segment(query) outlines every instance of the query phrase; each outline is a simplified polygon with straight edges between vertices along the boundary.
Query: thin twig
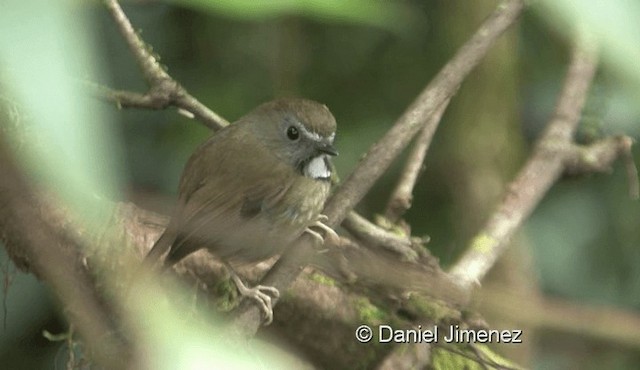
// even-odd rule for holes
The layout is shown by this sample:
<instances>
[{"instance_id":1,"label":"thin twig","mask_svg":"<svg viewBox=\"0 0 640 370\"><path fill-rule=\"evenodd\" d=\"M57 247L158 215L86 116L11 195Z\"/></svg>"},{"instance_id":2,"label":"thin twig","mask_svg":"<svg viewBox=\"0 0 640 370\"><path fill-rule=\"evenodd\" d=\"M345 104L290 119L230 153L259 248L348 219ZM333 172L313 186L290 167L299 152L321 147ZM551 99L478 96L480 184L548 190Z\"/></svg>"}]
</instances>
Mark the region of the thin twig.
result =
<instances>
[{"instance_id":1,"label":"thin twig","mask_svg":"<svg viewBox=\"0 0 640 370\"><path fill-rule=\"evenodd\" d=\"M568 153L574 148L573 136L578 125L582 109L585 103L588 91L596 70L597 58L591 44L581 40L573 49L571 61L562 91L558 99L555 112L545 131L539 139L532 155L514 181L509 185L507 194L498 208L481 231L473 238L462 257L453 267L451 271L453 275L459 278L461 283L469 288L481 280L507 248L509 239L564 171Z\"/></svg>"},{"instance_id":2,"label":"thin twig","mask_svg":"<svg viewBox=\"0 0 640 370\"><path fill-rule=\"evenodd\" d=\"M105 4L112 16L121 33L140 68L149 86L160 81L170 79L170 77L163 69L155 57L150 52L143 40L137 34L128 18L123 11L117 0L106 0Z\"/></svg>"},{"instance_id":3,"label":"thin twig","mask_svg":"<svg viewBox=\"0 0 640 370\"><path fill-rule=\"evenodd\" d=\"M416 140L411 153L407 161L404 169L394 191L391 196L386 209L385 215L391 222L396 223L412 205L413 195L413 191L419 176L423 169L425 157L433 138L436 129L449 102L447 99L429 118Z\"/></svg>"},{"instance_id":4,"label":"thin twig","mask_svg":"<svg viewBox=\"0 0 640 370\"><path fill-rule=\"evenodd\" d=\"M329 200L323 213L329 217L328 225L334 228L341 223L348 213L362 198L378 178L384 173L391 163L415 135L428 121L437 126L437 122L429 120L430 116L456 92L458 87L470 72L482 59L501 34L518 18L524 7L523 0L509 0L500 4L494 12L443 68L409 107L382 139L373 145L354 171ZM312 239L305 233L283 255L260 283L274 287L284 292L301 271L300 261L312 253ZM260 311L256 305L245 304L239 308L234 321L239 331L246 336L254 336L261 322Z\"/></svg>"},{"instance_id":5,"label":"thin twig","mask_svg":"<svg viewBox=\"0 0 640 370\"><path fill-rule=\"evenodd\" d=\"M341 225L358 239L369 246L379 247L390 251L399 255L404 259L408 261L414 261L418 259L418 253L412 247L412 243L410 236L397 234L389 231L371 222L354 211L351 211Z\"/></svg>"},{"instance_id":6,"label":"thin twig","mask_svg":"<svg viewBox=\"0 0 640 370\"><path fill-rule=\"evenodd\" d=\"M114 102L120 107L132 107L154 109L162 109L170 106L174 106L190 113L193 117L206 126L214 130L227 126L229 122L211 110L191 95L165 71L157 59L136 32L120 6L117 0L105 0L105 4L133 55L149 87L149 91L144 94L113 90L93 84L92 87L101 98Z\"/></svg>"},{"instance_id":7,"label":"thin twig","mask_svg":"<svg viewBox=\"0 0 640 370\"><path fill-rule=\"evenodd\" d=\"M604 138L586 146L575 145L572 151L569 152L565 161L566 171L573 174L582 173L601 172L610 171L612 162L617 158L621 158L624 162L628 182L629 194L630 198L636 200L640 197L640 187L637 170L631 150L633 143L633 138L622 135Z\"/></svg>"},{"instance_id":8,"label":"thin twig","mask_svg":"<svg viewBox=\"0 0 640 370\"><path fill-rule=\"evenodd\" d=\"M149 94L141 94L136 92L116 90L91 82L83 81L92 91L92 92L97 98L115 103L119 109L126 108L134 108L158 110L165 109L168 107L168 101L159 99L158 98Z\"/></svg>"}]
</instances>

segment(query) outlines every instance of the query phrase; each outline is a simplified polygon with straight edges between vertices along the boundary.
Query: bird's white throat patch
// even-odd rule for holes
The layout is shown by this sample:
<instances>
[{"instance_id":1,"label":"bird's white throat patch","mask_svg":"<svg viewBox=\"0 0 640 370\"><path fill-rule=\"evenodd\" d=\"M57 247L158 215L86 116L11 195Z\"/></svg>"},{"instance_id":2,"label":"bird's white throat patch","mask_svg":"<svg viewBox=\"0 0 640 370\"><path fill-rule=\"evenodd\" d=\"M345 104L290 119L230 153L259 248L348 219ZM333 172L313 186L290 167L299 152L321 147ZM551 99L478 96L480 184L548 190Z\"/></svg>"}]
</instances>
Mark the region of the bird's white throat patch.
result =
<instances>
[{"instance_id":1,"label":"bird's white throat patch","mask_svg":"<svg viewBox=\"0 0 640 370\"><path fill-rule=\"evenodd\" d=\"M314 158L308 162L304 168L304 175L311 178L316 179L329 179L331 175L330 169L328 165L328 159L326 155L321 155Z\"/></svg>"}]
</instances>

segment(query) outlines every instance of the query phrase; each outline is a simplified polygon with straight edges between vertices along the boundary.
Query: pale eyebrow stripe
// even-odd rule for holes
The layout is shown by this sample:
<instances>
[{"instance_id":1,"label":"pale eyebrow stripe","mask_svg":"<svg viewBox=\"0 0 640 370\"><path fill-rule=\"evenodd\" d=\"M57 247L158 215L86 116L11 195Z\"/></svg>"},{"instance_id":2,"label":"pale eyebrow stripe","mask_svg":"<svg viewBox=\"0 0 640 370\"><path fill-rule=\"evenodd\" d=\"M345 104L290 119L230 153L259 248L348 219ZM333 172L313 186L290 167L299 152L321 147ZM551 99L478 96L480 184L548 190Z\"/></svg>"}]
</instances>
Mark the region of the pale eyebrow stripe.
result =
<instances>
[{"instance_id":1,"label":"pale eyebrow stripe","mask_svg":"<svg viewBox=\"0 0 640 370\"><path fill-rule=\"evenodd\" d=\"M302 131L304 135L316 141L320 141L324 138L318 134L318 133L310 131L302 124L300 122L296 122L298 127ZM335 137L335 132L333 132L330 136L326 138L332 142L334 142L333 141Z\"/></svg>"},{"instance_id":2,"label":"pale eyebrow stripe","mask_svg":"<svg viewBox=\"0 0 640 370\"><path fill-rule=\"evenodd\" d=\"M299 123L299 127L305 136L309 137L316 141L320 141L321 139L320 135L318 133L309 131L304 125L300 124Z\"/></svg>"}]
</instances>

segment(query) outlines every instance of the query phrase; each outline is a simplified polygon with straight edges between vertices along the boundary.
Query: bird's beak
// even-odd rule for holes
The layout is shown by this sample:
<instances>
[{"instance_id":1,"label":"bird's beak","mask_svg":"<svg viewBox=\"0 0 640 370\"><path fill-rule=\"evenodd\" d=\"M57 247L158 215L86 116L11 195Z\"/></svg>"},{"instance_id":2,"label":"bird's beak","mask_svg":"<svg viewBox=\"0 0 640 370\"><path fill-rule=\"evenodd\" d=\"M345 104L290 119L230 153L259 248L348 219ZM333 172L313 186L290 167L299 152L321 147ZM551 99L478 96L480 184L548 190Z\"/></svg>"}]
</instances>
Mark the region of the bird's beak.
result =
<instances>
[{"instance_id":1,"label":"bird's beak","mask_svg":"<svg viewBox=\"0 0 640 370\"><path fill-rule=\"evenodd\" d=\"M321 144L317 146L317 150L318 152L332 156L336 156L338 155L338 151L330 144Z\"/></svg>"}]
</instances>

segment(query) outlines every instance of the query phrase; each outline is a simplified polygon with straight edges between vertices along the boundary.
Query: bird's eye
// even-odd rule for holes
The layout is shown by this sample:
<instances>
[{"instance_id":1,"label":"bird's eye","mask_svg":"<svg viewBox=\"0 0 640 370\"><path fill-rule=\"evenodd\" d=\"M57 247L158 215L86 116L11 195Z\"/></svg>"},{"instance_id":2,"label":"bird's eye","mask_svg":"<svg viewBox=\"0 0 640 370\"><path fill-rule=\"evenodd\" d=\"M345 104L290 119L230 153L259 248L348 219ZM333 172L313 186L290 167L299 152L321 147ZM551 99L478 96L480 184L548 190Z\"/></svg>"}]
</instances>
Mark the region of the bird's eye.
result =
<instances>
[{"instance_id":1,"label":"bird's eye","mask_svg":"<svg viewBox=\"0 0 640 370\"><path fill-rule=\"evenodd\" d=\"M299 132L297 128L293 126L291 126L287 128L286 134L289 139L293 141L297 140L299 137Z\"/></svg>"}]
</instances>

